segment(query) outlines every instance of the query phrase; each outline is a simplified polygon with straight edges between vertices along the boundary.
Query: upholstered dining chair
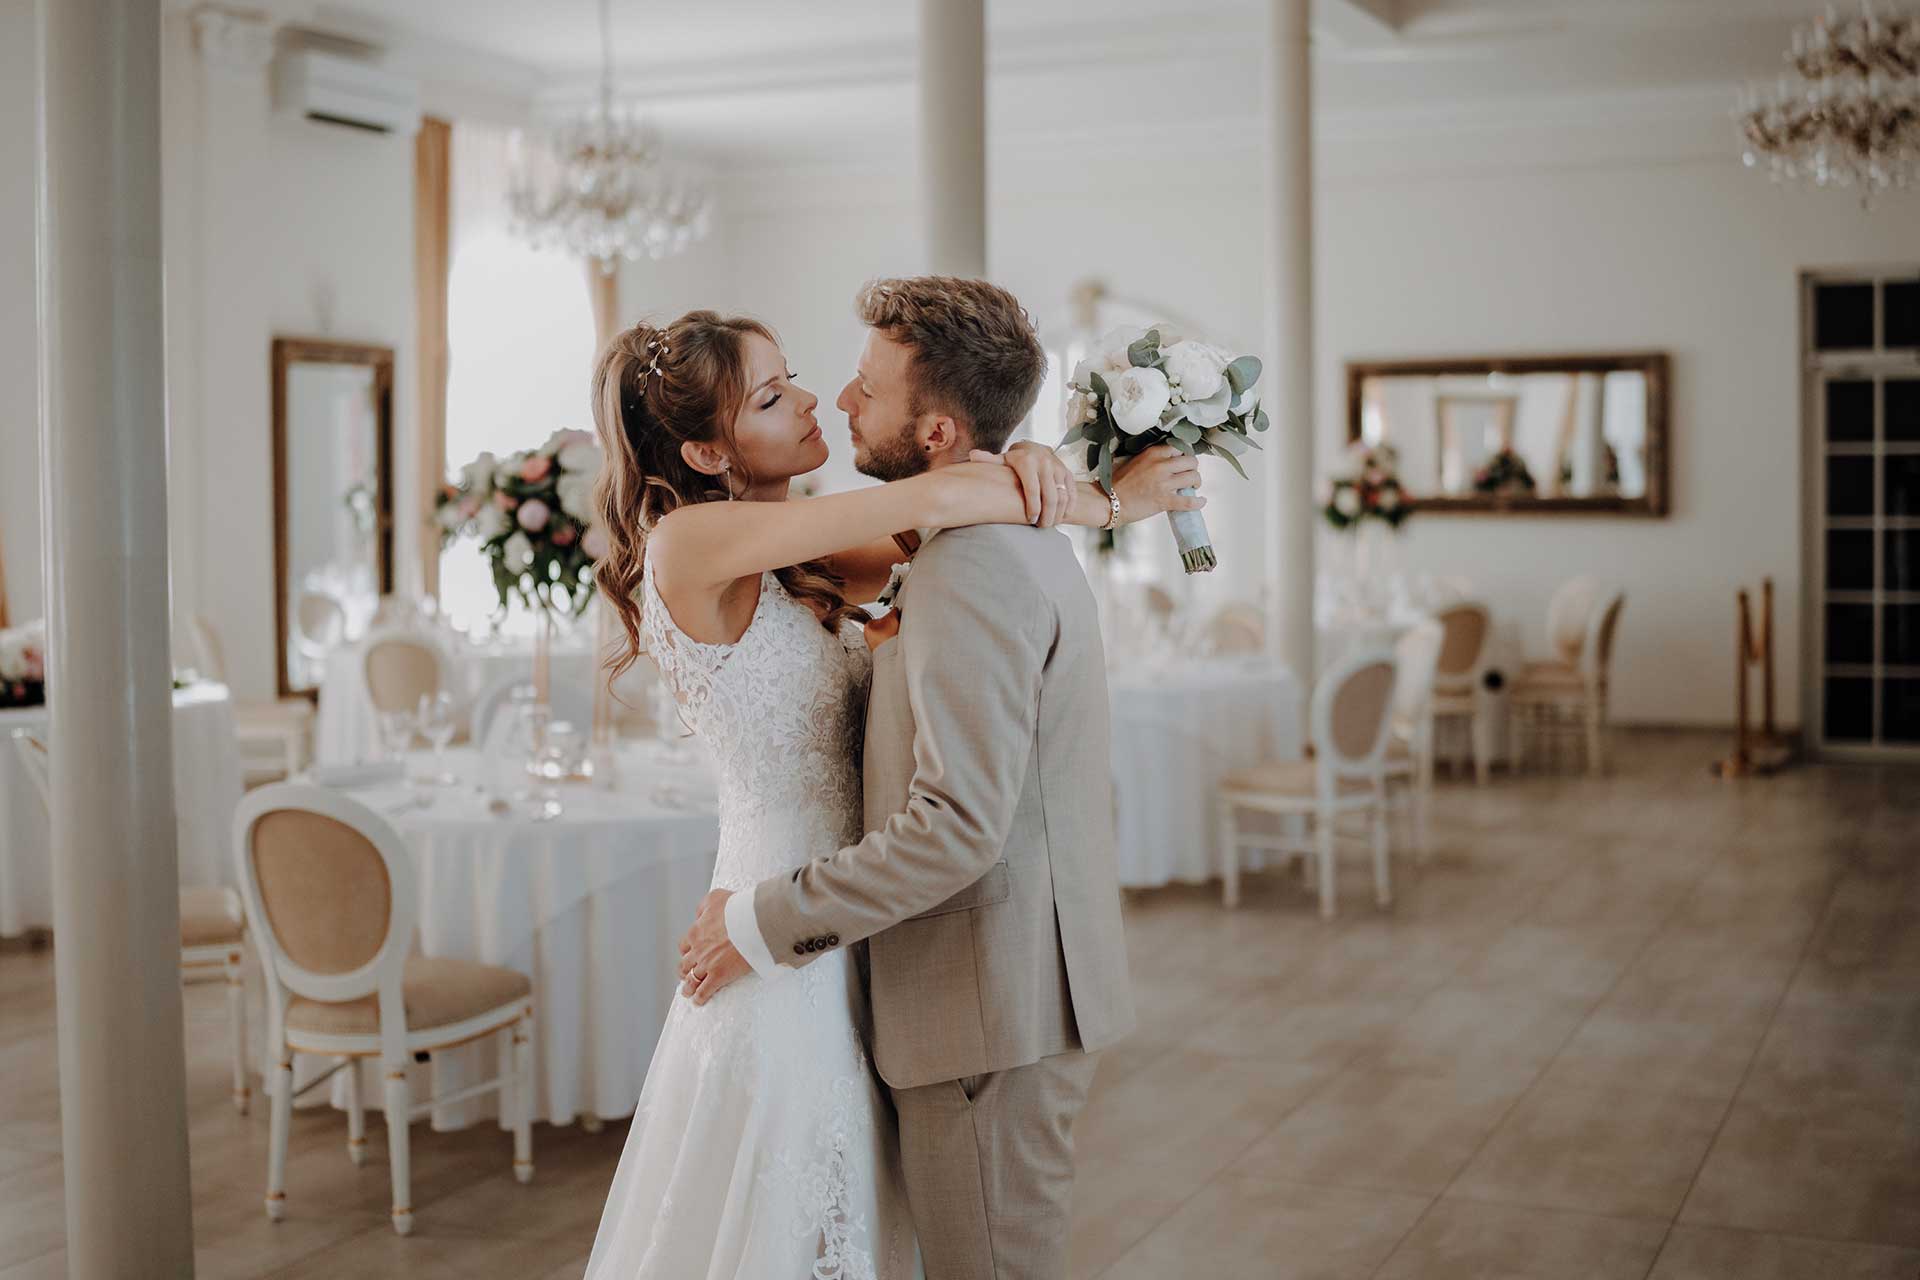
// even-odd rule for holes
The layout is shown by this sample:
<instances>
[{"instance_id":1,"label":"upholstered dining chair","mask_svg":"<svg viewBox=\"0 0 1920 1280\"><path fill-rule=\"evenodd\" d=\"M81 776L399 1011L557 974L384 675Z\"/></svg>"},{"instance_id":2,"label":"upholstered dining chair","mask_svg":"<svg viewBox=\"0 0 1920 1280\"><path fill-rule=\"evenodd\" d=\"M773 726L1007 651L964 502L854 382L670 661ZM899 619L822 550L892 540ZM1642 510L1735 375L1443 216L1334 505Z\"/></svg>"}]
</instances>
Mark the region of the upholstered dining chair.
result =
<instances>
[{"instance_id":1,"label":"upholstered dining chair","mask_svg":"<svg viewBox=\"0 0 1920 1280\"><path fill-rule=\"evenodd\" d=\"M1410 796L1417 859L1424 863L1431 854L1431 800L1434 769L1432 711L1433 682L1445 631L1437 620L1426 617L1402 634L1395 646L1397 670L1389 737L1384 766L1390 799L1397 783Z\"/></svg>"},{"instance_id":2,"label":"upholstered dining chair","mask_svg":"<svg viewBox=\"0 0 1920 1280\"><path fill-rule=\"evenodd\" d=\"M1335 824L1340 817L1356 813L1368 819L1371 837L1376 901L1382 909L1392 904L1386 814L1385 760L1396 681L1396 659L1390 651L1365 651L1336 662L1319 680L1311 701L1309 719L1316 750L1311 759L1255 765L1230 772L1220 783L1217 798L1223 872L1223 903L1235 907L1240 898L1240 857L1243 844L1254 843L1288 857L1316 857L1320 915L1331 920L1336 913ZM1237 824L1241 810L1310 820L1315 842L1310 846L1264 835L1245 841Z\"/></svg>"},{"instance_id":3,"label":"upholstered dining chair","mask_svg":"<svg viewBox=\"0 0 1920 1280\"><path fill-rule=\"evenodd\" d=\"M235 891L217 885L180 890L179 907L181 927L181 971L183 983L224 981L227 985L232 1077L232 1097L236 1110L243 1115L248 1111L251 1090L247 1073L244 983L244 919L241 901ZM49 753L46 742L29 730L14 730L12 736L16 751L46 810L51 810Z\"/></svg>"},{"instance_id":4,"label":"upholstered dining chair","mask_svg":"<svg viewBox=\"0 0 1920 1280\"><path fill-rule=\"evenodd\" d=\"M1509 702L1516 771L1525 763L1528 752L1540 746L1542 738L1566 726L1584 739L1588 773L1601 776L1607 769L1606 728L1609 708L1610 664L1618 623L1624 607L1624 591L1613 591L1584 617L1579 642L1570 645L1555 637L1556 659L1525 664L1513 686Z\"/></svg>"},{"instance_id":5,"label":"upholstered dining chair","mask_svg":"<svg viewBox=\"0 0 1920 1280\"><path fill-rule=\"evenodd\" d=\"M292 776L306 766L315 707L311 699L295 696L268 702L233 702L233 717L243 768L250 780L275 780ZM198 614L188 622L201 674L220 683L228 683L224 647L211 620Z\"/></svg>"},{"instance_id":6,"label":"upholstered dining chair","mask_svg":"<svg viewBox=\"0 0 1920 1280\"><path fill-rule=\"evenodd\" d=\"M1433 682L1432 713L1435 723L1465 723L1477 782L1485 785L1490 775L1492 758L1491 721L1480 694L1485 673L1492 615L1484 604L1462 601L1439 610L1435 616L1443 631Z\"/></svg>"},{"instance_id":7,"label":"upholstered dining chair","mask_svg":"<svg viewBox=\"0 0 1920 1280\"><path fill-rule=\"evenodd\" d=\"M312 658L321 659L346 638L347 616L345 608L336 597L323 591L310 590L302 593L295 601L294 624L302 651Z\"/></svg>"},{"instance_id":8,"label":"upholstered dining chair","mask_svg":"<svg viewBox=\"0 0 1920 1280\"><path fill-rule=\"evenodd\" d=\"M412 713L416 710L422 697L436 693L444 686L446 661L440 647L418 634L398 629L382 629L369 634L361 645L362 671L367 697L376 712L396 711Z\"/></svg>"},{"instance_id":9,"label":"upholstered dining chair","mask_svg":"<svg viewBox=\"0 0 1920 1280\"><path fill-rule=\"evenodd\" d=\"M1230 603L1219 609L1207 622L1202 637L1205 651L1216 656L1251 655L1263 652L1266 644L1266 618L1256 606L1243 603Z\"/></svg>"},{"instance_id":10,"label":"upholstered dining chair","mask_svg":"<svg viewBox=\"0 0 1920 1280\"><path fill-rule=\"evenodd\" d=\"M266 1213L279 1222L286 1210L286 1160L293 1096L292 1055L306 1053L334 1058L345 1069L349 1156L357 1165L365 1160L364 1116L359 1091L358 1060L376 1058L382 1067L395 1231L411 1233L409 1124L436 1106L495 1091L513 1128L513 1173L521 1183L532 1180L532 981L518 971L469 961L408 955L418 903L412 864L398 833L381 815L348 796L308 785L274 784L249 793L235 813L235 853L247 918L266 981L271 1118ZM492 1035L501 1042L499 1076L417 1104L411 1099L406 1067L420 1056Z\"/></svg>"}]
</instances>

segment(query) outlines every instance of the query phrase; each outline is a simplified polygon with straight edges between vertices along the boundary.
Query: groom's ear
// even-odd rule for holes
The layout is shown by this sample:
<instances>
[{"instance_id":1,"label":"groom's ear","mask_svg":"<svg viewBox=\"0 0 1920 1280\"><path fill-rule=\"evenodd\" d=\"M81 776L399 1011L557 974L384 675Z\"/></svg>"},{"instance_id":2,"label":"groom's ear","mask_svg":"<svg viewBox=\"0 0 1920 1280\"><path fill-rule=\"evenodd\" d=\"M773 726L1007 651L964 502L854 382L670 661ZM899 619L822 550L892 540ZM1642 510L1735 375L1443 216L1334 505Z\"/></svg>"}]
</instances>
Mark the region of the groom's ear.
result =
<instances>
[{"instance_id":1,"label":"groom's ear","mask_svg":"<svg viewBox=\"0 0 1920 1280\"><path fill-rule=\"evenodd\" d=\"M937 456L953 452L962 441L966 434L957 420L947 415L927 412L922 418L916 432L924 451L931 455Z\"/></svg>"}]
</instances>

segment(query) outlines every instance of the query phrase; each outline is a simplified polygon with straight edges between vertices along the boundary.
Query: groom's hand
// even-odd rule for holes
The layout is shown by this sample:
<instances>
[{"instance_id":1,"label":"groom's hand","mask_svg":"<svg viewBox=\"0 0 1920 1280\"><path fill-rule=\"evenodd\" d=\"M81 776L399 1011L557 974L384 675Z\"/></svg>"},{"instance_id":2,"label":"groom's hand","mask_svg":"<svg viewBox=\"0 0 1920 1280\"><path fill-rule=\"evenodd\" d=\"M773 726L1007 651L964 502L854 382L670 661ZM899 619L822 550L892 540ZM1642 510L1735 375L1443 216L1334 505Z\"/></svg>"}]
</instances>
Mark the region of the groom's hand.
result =
<instances>
[{"instance_id":1,"label":"groom's hand","mask_svg":"<svg viewBox=\"0 0 1920 1280\"><path fill-rule=\"evenodd\" d=\"M684 993L698 1005L704 1005L720 990L750 972L750 967L729 940L725 920L725 906L732 892L714 889L701 901L695 922L679 944L682 957L679 969Z\"/></svg>"}]
</instances>

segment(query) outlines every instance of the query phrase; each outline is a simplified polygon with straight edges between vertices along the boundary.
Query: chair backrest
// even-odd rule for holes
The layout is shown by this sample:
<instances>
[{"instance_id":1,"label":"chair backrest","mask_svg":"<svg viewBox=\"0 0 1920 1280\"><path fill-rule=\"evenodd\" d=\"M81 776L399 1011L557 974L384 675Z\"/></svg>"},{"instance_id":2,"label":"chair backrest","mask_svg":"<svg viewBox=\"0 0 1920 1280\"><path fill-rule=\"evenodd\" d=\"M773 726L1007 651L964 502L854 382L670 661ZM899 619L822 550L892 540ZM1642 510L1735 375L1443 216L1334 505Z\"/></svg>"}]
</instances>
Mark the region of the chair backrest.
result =
<instances>
[{"instance_id":1,"label":"chair backrest","mask_svg":"<svg viewBox=\"0 0 1920 1280\"><path fill-rule=\"evenodd\" d=\"M1314 691L1310 714L1316 761L1323 772L1336 776L1377 774L1384 754L1396 680L1396 659L1390 651L1370 650L1356 653L1333 664L1321 678Z\"/></svg>"},{"instance_id":2,"label":"chair backrest","mask_svg":"<svg viewBox=\"0 0 1920 1280\"><path fill-rule=\"evenodd\" d=\"M1472 684L1484 663L1486 644L1490 630L1490 612L1484 604L1464 602L1443 608L1435 616L1442 629L1442 640L1436 660L1436 678L1450 685Z\"/></svg>"},{"instance_id":3,"label":"chair backrest","mask_svg":"<svg viewBox=\"0 0 1920 1280\"><path fill-rule=\"evenodd\" d=\"M1556 659L1570 665L1577 663L1582 655L1599 591L1598 581L1592 576L1583 574L1568 580L1555 591L1549 602L1546 623L1548 644Z\"/></svg>"},{"instance_id":4,"label":"chair backrest","mask_svg":"<svg viewBox=\"0 0 1920 1280\"><path fill-rule=\"evenodd\" d=\"M1395 646L1395 656L1398 669L1393 702L1393 720L1396 728L1410 737L1424 725L1432 697L1434 678L1444 634L1442 626L1435 618L1424 618L1400 636Z\"/></svg>"},{"instance_id":5,"label":"chair backrest","mask_svg":"<svg viewBox=\"0 0 1920 1280\"><path fill-rule=\"evenodd\" d=\"M327 1003L379 996L382 1034L405 1035L400 982L412 935L417 899L411 860L397 831L376 811L339 792L302 784L272 784L250 792L238 806L233 827L236 865L249 931L257 945L268 984L270 1017L283 1017L287 992Z\"/></svg>"},{"instance_id":6,"label":"chair backrest","mask_svg":"<svg viewBox=\"0 0 1920 1280\"><path fill-rule=\"evenodd\" d=\"M33 782L45 810L51 810L50 761L48 747L43 739L28 729L14 729L11 734L14 747L23 767Z\"/></svg>"},{"instance_id":7,"label":"chair backrest","mask_svg":"<svg viewBox=\"0 0 1920 1280\"><path fill-rule=\"evenodd\" d=\"M1591 678L1602 682L1607 678L1618 621L1624 607L1625 591L1615 590L1602 607L1593 611L1583 652L1586 670Z\"/></svg>"},{"instance_id":8,"label":"chair backrest","mask_svg":"<svg viewBox=\"0 0 1920 1280\"><path fill-rule=\"evenodd\" d=\"M397 631L381 631L368 636L362 647L363 676L369 701L377 711L415 711L422 696L438 692L443 686L444 657L437 646L416 634Z\"/></svg>"},{"instance_id":9,"label":"chair backrest","mask_svg":"<svg viewBox=\"0 0 1920 1280\"><path fill-rule=\"evenodd\" d=\"M1241 602L1223 606L1207 623L1204 635L1205 650L1215 655L1259 654L1265 650L1266 640L1265 616L1255 607Z\"/></svg>"},{"instance_id":10,"label":"chair backrest","mask_svg":"<svg viewBox=\"0 0 1920 1280\"><path fill-rule=\"evenodd\" d=\"M300 636L312 651L323 652L339 644L345 637L347 621L345 609L338 599L328 593L317 591L305 591L297 598L295 606L295 625Z\"/></svg>"},{"instance_id":11,"label":"chair backrest","mask_svg":"<svg viewBox=\"0 0 1920 1280\"><path fill-rule=\"evenodd\" d=\"M202 675L216 682L225 683L227 677L223 649L216 630L210 620L203 615L195 615L189 619L189 633L194 645L197 662Z\"/></svg>"}]
</instances>

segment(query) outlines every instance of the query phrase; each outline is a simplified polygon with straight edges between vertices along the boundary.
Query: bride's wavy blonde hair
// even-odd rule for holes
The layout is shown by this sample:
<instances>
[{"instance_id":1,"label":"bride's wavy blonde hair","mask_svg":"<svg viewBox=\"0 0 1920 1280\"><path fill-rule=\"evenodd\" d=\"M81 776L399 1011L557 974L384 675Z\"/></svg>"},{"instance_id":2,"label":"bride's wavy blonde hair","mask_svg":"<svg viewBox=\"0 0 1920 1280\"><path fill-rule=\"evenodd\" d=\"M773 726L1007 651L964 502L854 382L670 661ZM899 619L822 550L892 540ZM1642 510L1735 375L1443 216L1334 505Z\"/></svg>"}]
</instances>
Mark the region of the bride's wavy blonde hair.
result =
<instances>
[{"instance_id":1,"label":"bride's wavy blonde hair","mask_svg":"<svg viewBox=\"0 0 1920 1280\"><path fill-rule=\"evenodd\" d=\"M681 455L683 442L715 443L729 458L742 487L754 483L738 451L733 428L749 388L746 340L751 334L778 344L774 332L757 320L697 309L661 327L641 322L615 336L598 357L591 386L595 426L606 460L594 490L596 516L610 547L595 567L596 583L620 619L627 643L607 664L613 680L630 668L642 652L640 591L648 533L667 514L685 504L728 500L725 481L692 468ZM818 560L776 569L776 577L789 594L809 606L828 630L837 631L843 621L865 616L844 598L844 579Z\"/></svg>"}]
</instances>

